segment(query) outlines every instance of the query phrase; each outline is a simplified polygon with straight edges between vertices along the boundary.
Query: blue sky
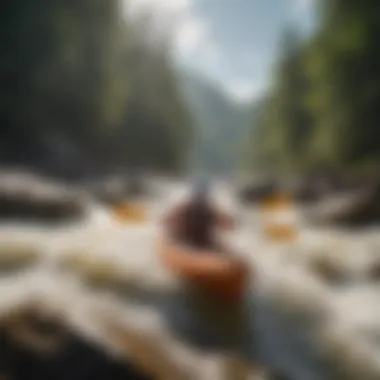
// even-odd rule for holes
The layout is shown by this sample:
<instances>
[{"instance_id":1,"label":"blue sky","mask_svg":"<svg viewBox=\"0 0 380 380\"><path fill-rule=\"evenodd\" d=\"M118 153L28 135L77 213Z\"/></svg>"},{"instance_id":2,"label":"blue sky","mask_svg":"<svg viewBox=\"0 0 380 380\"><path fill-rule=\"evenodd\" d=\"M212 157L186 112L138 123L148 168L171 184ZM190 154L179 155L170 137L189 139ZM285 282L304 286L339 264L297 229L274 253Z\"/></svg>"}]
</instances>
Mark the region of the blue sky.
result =
<instances>
[{"instance_id":1,"label":"blue sky","mask_svg":"<svg viewBox=\"0 0 380 380\"><path fill-rule=\"evenodd\" d=\"M279 50L279 45L282 31L290 24L295 24L303 33L307 34L311 32L314 24L314 12L315 0L129 0L139 7L148 7L154 10L163 23L169 24L173 40L173 46L175 57L180 64L191 69L196 70L220 83L227 94L238 101L245 101L257 97L269 86L270 72Z\"/></svg>"}]
</instances>

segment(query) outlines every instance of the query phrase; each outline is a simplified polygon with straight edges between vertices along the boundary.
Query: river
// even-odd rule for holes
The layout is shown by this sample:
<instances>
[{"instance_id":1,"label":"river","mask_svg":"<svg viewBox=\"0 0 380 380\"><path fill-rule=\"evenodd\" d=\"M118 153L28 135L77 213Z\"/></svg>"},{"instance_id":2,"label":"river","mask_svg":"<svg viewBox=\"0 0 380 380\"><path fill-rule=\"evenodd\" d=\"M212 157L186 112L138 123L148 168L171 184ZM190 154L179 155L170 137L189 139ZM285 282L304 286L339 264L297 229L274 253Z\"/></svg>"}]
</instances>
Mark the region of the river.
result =
<instances>
[{"instance_id":1,"label":"river","mask_svg":"<svg viewBox=\"0 0 380 380\"><path fill-rule=\"evenodd\" d=\"M317 230L306 225L293 209L299 235L293 242L282 244L269 241L262 234L263 217L254 209L243 208L233 197L228 186L220 184L215 195L221 205L234 214L239 222L236 231L226 238L256 268L257 278L247 297L247 309L253 316L255 335L255 349L251 359L294 380L339 379L345 374L348 378L372 379L380 377L380 281L370 274L375 265L380 265L380 236L378 228L354 233L329 230ZM0 228L0 258L2 269L0 311L4 312L35 299L60 308L68 314L73 323L116 350L118 346L106 337L99 324L100 316L109 318L152 336L152 341L165 340L169 350L177 351L179 347L175 337L167 337L167 300L179 284L160 265L155 255L155 242L159 232L159 218L171 204L186 195L187 184L162 185L160 197L143 202L149 211L149 220L141 225L128 225L116 221L109 211L99 206L90 207L87 221L74 225L50 229L24 224L5 225ZM195 351L193 378L218 379L209 368L215 367L214 352L209 357L189 348L183 359L189 365L189 358ZM331 268L339 281L327 281L323 275L326 267ZM90 278L92 282L84 284L82 280Z\"/></svg>"}]
</instances>

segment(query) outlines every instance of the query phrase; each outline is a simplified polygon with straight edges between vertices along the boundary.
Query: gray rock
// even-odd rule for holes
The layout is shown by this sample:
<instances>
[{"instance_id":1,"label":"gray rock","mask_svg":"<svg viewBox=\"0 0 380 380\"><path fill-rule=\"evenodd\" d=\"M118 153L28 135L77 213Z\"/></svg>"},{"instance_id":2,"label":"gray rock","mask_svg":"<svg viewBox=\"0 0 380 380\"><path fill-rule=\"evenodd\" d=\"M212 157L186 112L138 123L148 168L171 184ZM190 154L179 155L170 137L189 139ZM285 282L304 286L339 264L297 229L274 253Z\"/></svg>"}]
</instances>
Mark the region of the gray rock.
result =
<instances>
[{"instance_id":1,"label":"gray rock","mask_svg":"<svg viewBox=\"0 0 380 380\"><path fill-rule=\"evenodd\" d=\"M364 226L372 223L376 223L380 221L380 187L377 185L366 185L363 189L350 191L332 196L320 202L306 212L306 219L313 223L322 224L330 224L344 226Z\"/></svg>"},{"instance_id":2,"label":"gray rock","mask_svg":"<svg viewBox=\"0 0 380 380\"><path fill-rule=\"evenodd\" d=\"M107 179L98 181L96 183L88 184L85 189L98 201L106 205L111 206L133 198L146 197L150 192L150 187L147 182L139 178L132 178L119 176L115 176Z\"/></svg>"},{"instance_id":3,"label":"gray rock","mask_svg":"<svg viewBox=\"0 0 380 380\"><path fill-rule=\"evenodd\" d=\"M65 324L63 320L54 315L48 315L41 313L36 310L30 309L2 321L0 332L0 342L1 370L5 377L16 380L52 379L63 380L87 380L125 379L138 380L153 380L150 376L143 373L130 362L112 356L98 344L91 341Z\"/></svg>"},{"instance_id":4,"label":"gray rock","mask_svg":"<svg viewBox=\"0 0 380 380\"><path fill-rule=\"evenodd\" d=\"M242 187L238 192L238 196L241 201L245 203L258 203L262 201L266 198L276 194L278 190L278 185L276 181L268 180L263 181L257 181L248 184Z\"/></svg>"},{"instance_id":5,"label":"gray rock","mask_svg":"<svg viewBox=\"0 0 380 380\"><path fill-rule=\"evenodd\" d=\"M84 216L86 208L86 197L79 191L34 175L26 173L3 173L0 173L0 219L5 220L29 220L45 222L58 222L76 219Z\"/></svg>"}]
</instances>

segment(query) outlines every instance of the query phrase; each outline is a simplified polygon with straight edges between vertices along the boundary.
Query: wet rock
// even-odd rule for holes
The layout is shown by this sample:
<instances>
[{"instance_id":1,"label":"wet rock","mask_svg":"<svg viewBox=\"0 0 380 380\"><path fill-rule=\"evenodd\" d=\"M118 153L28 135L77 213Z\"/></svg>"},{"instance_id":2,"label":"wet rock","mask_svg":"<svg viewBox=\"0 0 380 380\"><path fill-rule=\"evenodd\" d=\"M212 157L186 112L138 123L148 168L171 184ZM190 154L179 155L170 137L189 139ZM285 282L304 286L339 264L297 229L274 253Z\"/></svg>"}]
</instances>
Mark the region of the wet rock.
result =
<instances>
[{"instance_id":1,"label":"wet rock","mask_svg":"<svg viewBox=\"0 0 380 380\"><path fill-rule=\"evenodd\" d=\"M238 195L241 201L245 203L258 203L269 197L275 195L278 191L278 184L274 181L268 180L266 181L259 181L252 183L250 183L244 186L238 191Z\"/></svg>"},{"instance_id":2,"label":"wet rock","mask_svg":"<svg viewBox=\"0 0 380 380\"><path fill-rule=\"evenodd\" d=\"M110 206L115 205L132 198L137 198L147 196L149 193L149 187L146 181L139 178L129 178L116 176L111 178L87 185L86 190L98 201L105 205Z\"/></svg>"},{"instance_id":3,"label":"wet rock","mask_svg":"<svg viewBox=\"0 0 380 380\"><path fill-rule=\"evenodd\" d=\"M86 198L80 192L65 186L34 175L22 173L0 173L0 219L5 220L23 220L27 219L35 221L46 222L55 222L73 220L84 216L86 208Z\"/></svg>"},{"instance_id":4,"label":"wet rock","mask_svg":"<svg viewBox=\"0 0 380 380\"><path fill-rule=\"evenodd\" d=\"M139 177L130 177L127 182L127 192L128 196L135 197L139 197L148 195L150 191L149 190L149 186L147 182L143 178Z\"/></svg>"},{"instance_id":5,"label":"wet rock","mask_svg":"<svg viewBox=\"0 0 380 380\"><path fill-rule=\"evenodd\" d=\"M374 281L380 281L380 260L376 260L371 266L368 271L368 276L369 280Z\"/></svg>"},{"instance_id":6,"label":"wet rock","mask_svg":"<svg viewBox=\"0 0 380 380\"><path fill-rule=\"evenodd\" d=\"M117 178L110 179L89 184L86 186L86 190L99 202L106 205L111 205L119 203L125 200L126 194L125 185L122 180Z\"/></svg>"},{"instance_id":7,"label":"wet rock","mask_svg":"<svg viewBox=\"0 0 380 380\"><path fill-rule=\"evenodd\" d=\"M15 380L49 379L64 380L87 380L106 380L110 379L153 380L153 378L143 373L130 362L126 362L110 355L98 345L84 338L76 332L68 328L57 316L44 314L32 309L26 309L20 314L10 315L8 319L3 320L0 332L0 372L7 378Z\"/></svg>"},{"instance_id":8,"label":"wet rock","mask_svg":"<svg viewBox=\"0 0 380 380\"><path fill-rule=\"evenodd\" d=\"M342 265L338 259L334 259L334 257L325 256L321 255L313 258L310 262L310 268L311 272L315 274L325 282L331 285L338 285L347 283L350 279L350 275L343 265Z\"/></svg>"},{"instance_id":9,"label":"wet rock","mask_svg":"<svg viewBox=\"0 0 380 380\"><path fill-rule=\"evenodd\" d=\"M313 223L320 224L330 224L344 226L364 226L370 224L375 223L380 221L380 185L374 185L372 186L368 186L362 190L350 192L345 194L339 194L331 197L319 203L311 210L307 214L307 219Z\"/></svg>"},{"instance_id":10,"label":"wet rock","mask_svg":"<svg viewBox=\"0 0 380 380\"><path fill-rule=\"evenodd\" d=\"M349 183L341 177L337 175L307 175L293 180L287 184L288 193L291 193L295 201L303 204L307 204L317 202L333 194L344 191L349 188Z\"/></svg>"},{"instance_id":11,"label":"wet rock","mask_svg":"<svg viewBox=\"0 0 380 380\"><path fill-rule=\"evenodd\" d=\"M325 195L327 190L323 184L315 184L314 182L307 179L304 179L295 181L286 187L289 193L290 193L295 201L299 203L308 203L315 202L321 199Z\"/></svg>"}]
</instances>

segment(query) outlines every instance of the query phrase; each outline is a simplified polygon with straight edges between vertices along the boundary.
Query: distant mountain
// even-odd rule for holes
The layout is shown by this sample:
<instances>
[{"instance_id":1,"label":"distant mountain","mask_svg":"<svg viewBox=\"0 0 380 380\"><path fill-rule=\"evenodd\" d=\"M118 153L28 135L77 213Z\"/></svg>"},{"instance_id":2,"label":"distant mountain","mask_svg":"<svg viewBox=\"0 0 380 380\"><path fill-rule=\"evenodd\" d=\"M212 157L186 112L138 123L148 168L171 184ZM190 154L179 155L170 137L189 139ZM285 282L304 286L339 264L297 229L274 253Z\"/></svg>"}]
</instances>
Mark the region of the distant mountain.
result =
<instances>
[{"instance_id":1,"label":"distant mountain","mask_svg":"<svg viewBox=\"0 0 380 380\"><path fill-rule=\"evenodd\" d=\"M236 168L239 164L242 147L242 143L250 128L251 114L251 109L250 105L241 105L233 102L223 91L218 85L198 74L186 72L183 76L182 81L183 90L193 116L197 131L196 133L198 138L194 145L194 167L215 172L228 172Z\"/></svg>"}]
</instances>

